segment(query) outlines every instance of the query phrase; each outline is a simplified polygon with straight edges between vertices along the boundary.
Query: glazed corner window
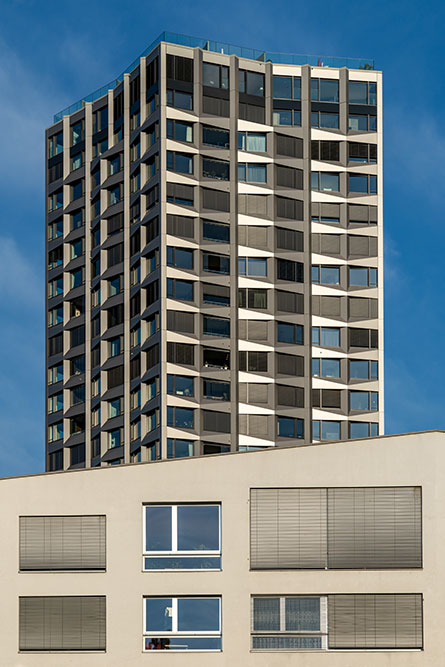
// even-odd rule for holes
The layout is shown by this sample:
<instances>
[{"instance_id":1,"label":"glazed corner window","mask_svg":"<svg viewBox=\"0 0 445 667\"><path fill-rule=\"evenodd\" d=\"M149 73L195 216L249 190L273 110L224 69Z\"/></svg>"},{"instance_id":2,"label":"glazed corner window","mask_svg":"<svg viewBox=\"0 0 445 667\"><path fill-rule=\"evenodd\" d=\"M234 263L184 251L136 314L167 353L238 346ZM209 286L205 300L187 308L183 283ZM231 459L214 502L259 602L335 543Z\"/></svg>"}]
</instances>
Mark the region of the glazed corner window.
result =
<instances>
[{"instance_id":1,"label":"glazed corner window","mask_svg":"<svg viewBox=\"0 0 445 667\"><path fill-rule=\"evenodd\" d=\"M357 422L349 422L349 436L351 439L355 439L371 437L375 437L379 435L379 423Z\"/></svg>"},{"instance_id":2,"label":"glazed corner window","mask_svg":"<svg viewBox=\"0 0 445 667\"><path fill-rule=\"evenodd\" d=\"M63 364L59 364L51 367L48 370L48 385L50 385L54 384L63 380Z\"/></svg>"},{"instance_id":3,"label":"glazed corner window","mask_svg":"<svg viewBox=\"0 0 445 667\"><path fill-rule=\"evenodd\" d=\"M340 328L314 327L312 329L312 345L319 345L327 347L340 347Z\"/></svg>"},{"instance_id":4,"label":"glazed corner window","mask_svg":"<svg viewBox=\"0 0 445 667\"><path fill-rule=\"evenodd\" d=\"M48 225L48 240L52 240L63 236L63 219L60 219Z\"/></svg>"},{"instance_id":5,"label":"glazed corner window","mask_svg":"<svg viewBox=\"0 0 445 667\"><path fill-rule=\"evenodd\" d=\"M187 408L167 406L167 425L179 428L194 429L194 414L195 410L191 408Z\"/></svg>"},{"instance_id":6,"label":"glazed corner window","mask_svg":"<svg viewBox=\"0 0 445 667\"><path fill-rule=\"evenodd\" d=\"M283 342L293 344L304 345L304 329L303 325L281 322L277 322L277 342Z\"/></svg>"},{"instance_id":7,"label":"glazed corner window","mask_svg":"<svg viewBox=\"0 0 445 667\"><path fill-rule=\"evenodd\" d=\"M216 147L217 148L230 148L230 135L229 131L222 129L216 128L209 126L202 126L202 141L203 145Z\"/></svg>"},{"instance_id":8,"label":"glazed corner window","mask_svg":"<svg viewBox=\"0 0 445 667\"><path fill-rule=\"evenodd\" d=\"M167 151L167 170L172 171L179 173L189 174L193 174L193 156L189 154L170 151Z\"/></svg>"},{"instance_id":9,"label":"glazed corner window","mask_svg":"<svg viewBox=\"0 0 445 667\"><path fill-rule=\"evenodd\" d=\"M312 283L317 284L340 285L340 268L333 266L326 266L312 265Z\"/></svg>"},{"instance_id":10,"label":"glazed corner window","mask_svg":"<svg viewBox=\"0 0 445 667\"><path fill-rule=\"evenodd\" d=\"M208 240L216 242L225 243L230 243L230 226L227 224L203 220L202 223L202 236L203 240Z\"/></svg>"},{"instance_id":11,"label":"glazed corner window","mask_svg":"<svg viewBox=\"0 0 445 667\"><path fill-rule=\"evenodd\" d=\"M202 157L202 174L203 178L207 178L219 180L223 180L228 181L230 178L230 163L225 161L207 158Z\"/></svg>"},{"instance_id":12,"label":"glazed corner window","mask_svg":"<svg viewBox=\"0 0 445 667\"><path fill-rule=\"evenodd\" d=\"M349 391L349 407L350 411L378 411L378 392L356 391Z\"/></svg>"},{"instance_id":13,"label":"glazed corner window","mask_svg":"<svg viewBox=\"0 0 445 667\"><path fill-rule=\"evenodd\" d=\"M336 379L340 378L340 360L336 359L316 359L312 358L312 377L334 378Z\"/></svg>"},{"instance_id":14,"label":"glazed corner window","mask_svg":"<svg viewBox=\"0 0 445 667\"><path fill-rule=\"evenodd\" d=\"M175 395L189 397L194 397L194 378L191 376L184 376L168 374L167 377L167 393L171 395Z\"/></svg>"},{"instance_id":15,"label":"glazed corner window","mask_svg":"<svg viewBox=\"0 0 445 667\"><path fill-rule=\"evenodd\" d=\"M84 121L80 120L71 126L71 145L74 146L79 143L84 139Z\"/></svg>"},{"instance_id":16,"label":"glazed corner window","mask_svg":"<svg viewBox=\"0 0 445 667\"><path fill-rule=\"evenodd\" d=\"M377 194L377 178L375 175L359 174L348 174L348 189L349 193L373 194Z\"/></svg>"},{"instance_id":17,"label":"glazed corner window","mask_svg":"<svg viewBox=\"0 0 445 667\"><path fill-rule=\"evenodd\" d=\"M297 110L273 109L272 120L274 126L294 126L301 127L301 111ZM338 114L337 116L337 127L338 125Z\"/></svg>"},{"instance_id":18,"label":"glazed corner window","mask_svg":"<svg viewBox=\"0 0 445 667\"><path fill-rule=\"evenodd\" d=\"M221 546L220 505L216 504L206 505L152 505L144 507L144 570L191 569L210 569L219 570L221 566Z\"/></svg>"},{"instance_id":19,"label":"glazed corner window","mask_svg":"<svg viewBox=\"0 0 445 667\"><path fill-rule=\"evenodd\" d=\"M57 440L63 439L63 422L59 422L57 423L49 426L48 429L48 440L49 442L53 442Z\"/></svg>"},{"instance_id":20,"label":"glazed corner window","mask_svg":"<svg viewBox=\"0 0 445 667\"><path fill-rule=\"evenodd\" d=\"M267 179L267 170L266 165L251 164L243 163L238 163L238 180L243 182L266 183Z\"/></svg>"},{"instance_id":21,"label":"glazed corner window","mask_svg":"<svg viewBox=\"0 0 445 667\"><path fill-rule=\"evenodd\" d=\"M349 114L348 127L349 131L374 132L377 130L377 120L375 115L357 114Z\"/></svg>"},{"instance_id":22,"label":"glazed corner window","mask_svg":"<svg viewBox=\"0 0 445 667\"><path fill-rule=\"evenodd\" d=\"M330 102L339 102L339 81L332 79L315 79L311 79L311 101Z\"/></svg>"},{"instance_id":23,"label":"glazed corner window","mask_svg":"<svg viewBox=\"0 0 445 667\"><path fill-rule=\"evenodd\" d=\"M203 316L203 334L214 336L223 337L230 337L230 319L219 318L210 316Z\"/></svg>"},{"instance_id":24,"label":"glazed corner window","mask_svg":"<svg viewBox=\"0 0 445 667\"><path fill-rule=\"evenodd\" d=\"M238 149L243 151L258 152L266 152L266 134L264 133L242 132L238 132Z\"/></svg>"},{"instance_id":25,"label":"glazed corner window","mask_svg":"<svg viewBox=\"0 0 445 667\"><path fill-rule=\"evenodd\" d=\"M273 76L273 99L288 99L301 100L301 77Z\"/></svg>"},{"instance_id":26,"label":"glazed corner window","mask_svg":"<svg viewBox=\"0 0 445 667\"><path fill-rule=\"evenodd\" d=\"M299 438L304 438L304 419L285 417L277 417L277 433L278 437Z\"/></svg>"},{"instance_id":27,"label":"glazed corner window","mask_svg":"<svg viewBox=\"0 0 445 667\"><path fill-rule=\"evenodd\" d=\"M167 246L167 265L174 267L188 269L193 269L194 265L194 251L177 247Z\"/></svg>"},{"instance_id":28,"label":"glazed corner window","mask_svg":"<svg viewBox=\"0 0 445 667\"><path fill-rule=\"evenodd\" d=\"M144 599L144 651L155 650L197 651L222 651L221 628L221 597L187 597L171 598L149 597Z\"/></svg>"},{"instance_id":29,"label":"glazed corner window","mask_svg":"<svg viewBox=\"0 0 445 667\"><path fill-rule=\"evenodd\" d=\"M63 207L63 189L61 189L56 192L52 194L48 197L48 211L51 212L58 209Z\"/></svg>"},{"instance_id":30,"label":"glazed corner window","mask_svg":"<svg viewBox=\"0 0 445 667\"><path fill-rule=\"evenodd\" d=\"M185 110L193 110L193 95L189 93L181 92L177 90L167 89L167 105L173 107Z\"/></svg>"},{"instance_id":31,"label":"glazed corner window","mask_svg":"<svg viewBox=\"0 0 445 667\"><path fill-rule=\"evenodd\" d=\"M311 113L311 128L339 129L339 113L323 112L316 111Z\"/></svg>"},{"instance_id":32,"label":"glazed corner window","mask_svg":"<svg viewBox=\"0 0 445 667\"><path fill-rule=\"evenodd\" d=\"M238 257L238 270L239 274L243 276L247 276L262 277L267 276L267 260L259 258L254 258Z\"/></svg>"},{"instance_id":33,"label":"glazed corner window","mask_svg":"<svg viewBox=\"0 0 445 667\"><path fill-rule=\"evenodd\" d=\"M194 300L194 281L186 281L178 279L167 278L167 297L169 298L181 300L192 301Z\"/></svg>"},{"instance_id":34,"label":"glazed corner window","mask_svg":"<svg viewBox=\"0 0 445 667\"><path fill-rule=\"evenodd\" d=\"M349 162L369 163L373 164L377 163L377 144L370 144L354 142L348 142L348 156Z\"/></svg>"},{"instance_id":35,"label":"glazed corner window","mask_svg":"<svg viewBox=\"0 0 445 667\"><path fill-rule=\"evenodd\" d=\"M243 70L239 70L239 93L245 93L251 95L264 97L265 93L265 83L264 74L248 71Z\"/></svg>"},{"instance_id":36,"label":"glazed corner window","mask_svg":"<svg viewBox=\"0 0 445 667\"><path fill-rule=\"evenodd\" d=\"M48 154L49 158L53 157L63 152L63 132L59 132L48 139Z\"/></svg>"},{"instance_id":37,"label":"glazed corner window","mask_svg":"<svg viewBox=\"0 0 445 667\"><path fill-rule=\"evenodd\" d=\"M221 65L204 62L202 68L202 84L214 88L229 89L229 68Z\"/></svg>"},{"instance_id":38,"label":"glazed corner window","mask_svg":"<svg viewBox=\"0 0 445 667\"><path fill-rule=\"evenodd\" d=\"M356 82L350 81L348 86L349 102L350 104L354 104L377 105L377 84L374 82Z\"/></svg>"},{"instance_id":39,"label":"glazed corner window","mask_svg":"<svg viewBox=\"0 0 445 667\"><path fill-rule=\"evenodd\" d=\"M377 269L373 268L363 267L349 267L349 286L377 287Z\"/></svg>"},{"instance_id":40,"label":"glazed corner window","mask_svg":"<svg viewBox=\"0 0 445 667\"><path fill-rule=\"evenodd\" d=\"M340 188L340 177L338 173L318 172L311 172L311 189L314 191L339 192Z\"/></svg>"},{"instance_id":41,"label":"glazed corner window","mask_svg":"<svg viewBox=\"0 0 445 667\"><path fill-rule=\"evenodd\" d=\"M167 119L167 138L176 140L177 141L186 142L190 143L193 142L193 124L180 121L176 120Z\"/></svg>"},{"instance_id":42,"label":"glazed corner window","mask_svg":"<svg viewBox=\"0 0 445 667\"><path fill-rule=\"evenodd\" d=\"M194 456L194 447L195 445L193 440L188 440L177 438L167 438L167 459L176 458L186 458Z\"/></svg>"},{"instance_id":43,"label":"glazed corner window","mask_svg":"<svg viewBox=\"0 0 445 667\"><path fill-rule=\"evenodd\" d=\"M339 421L324 421L314 420L312 423L312 438L315 440L340 440L341 434L341 425Z\"/></svg>"}]
</instances>

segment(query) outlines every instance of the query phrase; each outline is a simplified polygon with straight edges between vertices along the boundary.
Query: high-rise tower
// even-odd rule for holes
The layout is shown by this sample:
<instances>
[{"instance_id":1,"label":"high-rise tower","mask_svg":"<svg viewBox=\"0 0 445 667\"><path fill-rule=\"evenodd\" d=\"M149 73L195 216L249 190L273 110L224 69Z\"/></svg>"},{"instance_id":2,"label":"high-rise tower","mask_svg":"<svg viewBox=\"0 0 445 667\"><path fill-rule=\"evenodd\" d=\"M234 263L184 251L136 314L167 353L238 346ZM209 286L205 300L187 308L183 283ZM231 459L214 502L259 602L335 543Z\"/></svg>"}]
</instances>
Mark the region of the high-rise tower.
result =
<instances>
[{"instance_id":1,"label":"high-rise tower","mask_svg":"<svg viewBox=\"0 0 445 667\"><path fill-rule=\"evenodd\" d=\"M49 470L127 462L376 435L383 432L382 155L381 75L370 61L273 54L164 32L118 79L59 114L47 132L47 365L48 369L47 466Z\"/></svg>"}]
</instances>

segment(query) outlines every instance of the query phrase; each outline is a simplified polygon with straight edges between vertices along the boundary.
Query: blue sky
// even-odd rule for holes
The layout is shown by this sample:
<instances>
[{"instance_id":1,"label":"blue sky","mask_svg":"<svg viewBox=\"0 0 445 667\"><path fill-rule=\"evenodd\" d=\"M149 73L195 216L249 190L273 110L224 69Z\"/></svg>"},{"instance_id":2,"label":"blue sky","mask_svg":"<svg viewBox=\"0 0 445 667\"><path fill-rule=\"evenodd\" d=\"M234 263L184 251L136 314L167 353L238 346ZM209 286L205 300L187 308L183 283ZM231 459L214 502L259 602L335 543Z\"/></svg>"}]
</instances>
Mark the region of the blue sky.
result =
<instances>
[{"instance_id":1,"label":"blue sky","mask_svg":"<svg viewBox=\"0 0 445 667\"><path fill-rule=\"evenodd\" d=\"M445 384L441 377L444 362L441 341L445 324L445 306L440 279L444 258L444 212L443 199L445 163L443 44L444 4L376 0L371 3L320 0L316 3L283 0L279 5L261 0L250 3L228 0L223 3L166 1L78 0L74 3L49 0L3 0L0 28L0 153L1 224L0 229L0 302L2 318L0 338L0 476L43 471L44 429L44 129L51 123L53 114L117 76L163 29L271 51L372 58L384 72L385 218L385 257L386 433L393 433L444 427Z\"/></svg>"}]
</instances>

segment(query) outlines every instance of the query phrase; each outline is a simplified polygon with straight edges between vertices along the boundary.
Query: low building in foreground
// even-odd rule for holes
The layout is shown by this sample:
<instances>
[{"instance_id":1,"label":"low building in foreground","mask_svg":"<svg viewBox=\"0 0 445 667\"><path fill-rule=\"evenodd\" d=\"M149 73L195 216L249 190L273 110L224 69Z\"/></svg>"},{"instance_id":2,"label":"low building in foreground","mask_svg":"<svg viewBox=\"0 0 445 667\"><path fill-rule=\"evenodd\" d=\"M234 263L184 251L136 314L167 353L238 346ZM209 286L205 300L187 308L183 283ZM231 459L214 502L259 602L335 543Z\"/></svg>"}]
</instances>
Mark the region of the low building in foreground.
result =
<instances>
[{"instance_id":1,"label":"low building in foreground","mask_svg":"<svg viewBox=\"0 0 445 667\"><path fill-rule=\"evenodd\" d=\"M411 667L444 665L442 637L445 614L445 525L441 517L445 503L445 433L438 431L334 443L170 460L134 465L51 473L0 480L2 537L0 620L2 631L1 665L56 667L159 665L276 667L300 664L309 667Z\"/></svg>"}]
</instances>

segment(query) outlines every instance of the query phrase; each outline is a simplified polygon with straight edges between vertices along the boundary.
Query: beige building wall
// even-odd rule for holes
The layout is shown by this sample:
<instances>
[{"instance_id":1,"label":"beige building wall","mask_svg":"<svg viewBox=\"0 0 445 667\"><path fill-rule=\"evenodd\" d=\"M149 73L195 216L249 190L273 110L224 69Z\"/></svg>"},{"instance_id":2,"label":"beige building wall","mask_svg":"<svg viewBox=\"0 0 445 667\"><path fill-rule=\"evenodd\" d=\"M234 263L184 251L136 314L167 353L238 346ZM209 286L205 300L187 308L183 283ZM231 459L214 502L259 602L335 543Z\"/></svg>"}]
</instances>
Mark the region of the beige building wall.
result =
<instances>
[{"instance_id":1,"label":"beige building wall","mask_svg":"<svg viewBox=\"0 0 445 667\"><path fill-rule=\"evenodd\" d=\"M280 448L252 452L38 475L0 480L1 529L3 550L0 568L0 626L2 630L0 666L54 667L98 665L113 667L184 665L196 667L233 666L283 667L296 664L306 667L439 667L444 664L442 638L445 613L445 527L442 517L445 500L445 433L437 431L304 447ZM387 486L421 486L423 498L423 569L366 571L249 571L249 488L276 487ZM423 593L424 602L424 651L406 651L250 652L250 610L252 594L326 594L330 593ZM142 507L145 502L220 502L222 506L222 572L142 572ZM105 573L18 573L18 516L22 515L105 514L107 518L107 569ZM18 597L36 595L107 595L107 653L43 653L18 653ZM143 599L147 595L222 595L222 626L223 650L219 653L186 653L158 652L143 653Z\"/></svg>"}]
</instances>

